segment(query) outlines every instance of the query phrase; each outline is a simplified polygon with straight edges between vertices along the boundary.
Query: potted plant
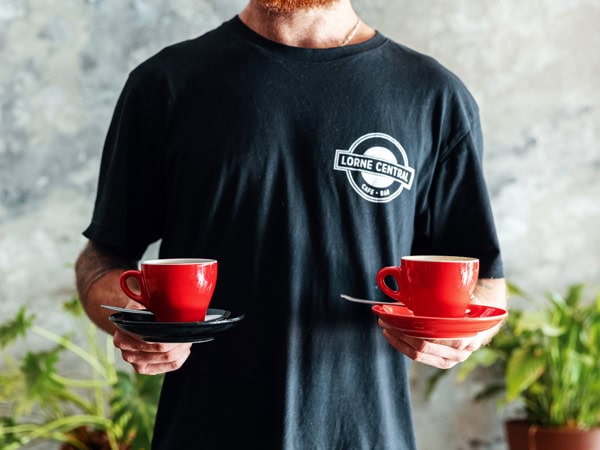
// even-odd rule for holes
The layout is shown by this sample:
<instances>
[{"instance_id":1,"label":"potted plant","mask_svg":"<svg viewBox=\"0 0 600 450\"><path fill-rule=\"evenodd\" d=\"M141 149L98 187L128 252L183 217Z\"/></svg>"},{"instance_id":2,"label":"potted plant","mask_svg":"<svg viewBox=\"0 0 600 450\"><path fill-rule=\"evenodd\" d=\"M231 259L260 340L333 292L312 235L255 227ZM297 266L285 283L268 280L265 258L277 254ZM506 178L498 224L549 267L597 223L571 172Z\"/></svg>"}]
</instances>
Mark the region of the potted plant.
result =
<instances>
[{"instance_id":1,"label":"potted plant","mask_svg":"<svg viewBox=\"0 0 600 450\"><path fill-rule=\"evenodd\" d=\"M0 372L0 448L7 450L16 449L32 441L42 440L58 441L57 446L62 450L100 450L149 449L162 377L145 376L120 370L115 367L114 349L110 335L99 336L100 332L86 317L77 298L63 304L66 311L84 325L76 329L80 332L61 336L35 323L35 316L22 307L15 318L0 325L0 348L2 352L2 368ZM27 351L22 358L17 358L7 350L19 337L38 335L55 344L51 348L38 351ZM61 374L61 358L67 351L79 359L90 374L82 378L67 377Z\"/></svg>"},{"instance_id":2,"label":"potted plant","mask_svg":"<svg viewBox=\"0 0 600 450\"><path fill-rule=\"evenodd\" d=\"M530 304L524 309L511 308L509 316L503 327L490 344L473 353L470 358L457 368L459 381L465 379L474 369L482 367L494 367L502 376L488 384L477 394L476 399L481 400L500 395L500 405L516 405L521 417L505 422L508 443L511 450L600 450L600 292L592 299L584 299L584 284L574 284L569 286L565 295L550 293L540 298L529 295L510 283L509 290L511 296L519 296ZM437 371L430 379L428 393L432 390L444 371Z\"/></svg>"}]
</instances>

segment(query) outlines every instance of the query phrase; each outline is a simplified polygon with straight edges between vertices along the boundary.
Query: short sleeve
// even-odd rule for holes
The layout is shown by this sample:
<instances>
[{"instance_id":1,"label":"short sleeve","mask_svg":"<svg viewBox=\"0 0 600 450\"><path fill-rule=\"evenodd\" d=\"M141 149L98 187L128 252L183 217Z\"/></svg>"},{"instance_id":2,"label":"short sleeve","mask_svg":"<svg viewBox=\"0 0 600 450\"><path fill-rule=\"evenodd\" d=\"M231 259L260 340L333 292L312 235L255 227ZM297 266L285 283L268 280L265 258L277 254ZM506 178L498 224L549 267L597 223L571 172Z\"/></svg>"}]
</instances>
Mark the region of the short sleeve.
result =
<instances>
[{"instance_id":1,"label":"short sleeve","mask_svg":"<svg viewBox=\"0 0 600 450\"><path fill-rule=\"evenodd\" d=\"M168 102L168 91L157 77L134 71L129 77L121 93L112 118L103 149L96 201L91 223L83 234L91 240L121 250L125 256L139 259L149 244L160 239L164 226L165 198L164 160L163 151Z\"/></svg>"},{"instance_id":2,"label":"short sleeve","mask_svg":"<svg viewBox=\"0 0 600 450\"><path fill-rule=\"evenodd\" d=\"M418 243L413 252L422 254L431 253L475 257L480 259L480 278L500 278L504 276L499 245L488 192L482 168L483 140L478 117L473 117L469 129L456 139L452 146L445 150L439 159L428 196L426 216L420 225Z\"/></svg>"}]
</instances>

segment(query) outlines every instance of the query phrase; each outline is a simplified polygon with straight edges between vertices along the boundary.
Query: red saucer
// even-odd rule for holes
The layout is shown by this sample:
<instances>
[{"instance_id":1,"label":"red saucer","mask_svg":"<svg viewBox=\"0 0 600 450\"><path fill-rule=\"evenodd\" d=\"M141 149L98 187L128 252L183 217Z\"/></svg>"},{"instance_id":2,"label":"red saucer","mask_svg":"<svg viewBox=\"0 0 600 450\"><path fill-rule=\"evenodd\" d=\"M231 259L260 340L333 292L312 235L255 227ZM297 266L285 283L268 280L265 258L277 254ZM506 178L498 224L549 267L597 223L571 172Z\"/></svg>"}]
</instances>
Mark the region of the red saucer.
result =
<instances>
[{"instance_id":1,"label":"red saucer","mask_svg":"<svg viewBox=\"0 0 600 450\"><path fill-rule=\"evenodd\" d=\"M403 306L395 305L374 305L371 310L386 322L413 337L433 339L449 339L462 338L474 336L479 332L487 330L501 322L508 314L506 310L490 306L470 304L465 317L455 318L437 317L415 316L412 311Z\"/></svg>"}]
</instances>

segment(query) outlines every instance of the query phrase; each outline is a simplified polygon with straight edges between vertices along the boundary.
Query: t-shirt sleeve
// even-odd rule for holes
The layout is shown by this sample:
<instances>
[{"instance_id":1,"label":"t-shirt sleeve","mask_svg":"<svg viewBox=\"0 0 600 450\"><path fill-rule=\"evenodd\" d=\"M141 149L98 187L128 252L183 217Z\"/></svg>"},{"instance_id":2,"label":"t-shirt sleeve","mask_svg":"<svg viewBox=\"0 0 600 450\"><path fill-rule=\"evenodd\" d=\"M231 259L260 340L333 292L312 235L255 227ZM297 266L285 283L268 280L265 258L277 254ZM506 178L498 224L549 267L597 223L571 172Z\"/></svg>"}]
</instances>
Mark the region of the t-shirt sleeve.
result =
<instances>
[{"instance_id":1,"label":"t-shirt sleeve","mask_svg":"<svg viewBox=\"0 0 600 450\"><path fill-rule=\"evenodd\" d=\"M121 93L112 118L103 149L96 201L91 223L83 233L90 240L110 246L123 252L126 256L139 259L149 244L160 239L163 228L165 212L163 136L166 123L168 100L168 90L163 88L157 77L145 75L134 71L129 77Z\"/></svg>"},{"instance_id":2,"label":"t-shirt sleeve","mask_svg":"<svg viewBox=\"0 0 600 450\"><path fill-rule=\"evenodd\" d=\"M425 217L419 229L418 247L413 249L413 253L428 253L475 257L480 259L480 278L500 278L504 276L500 250L487 187L482 166L483 140L478 115L470 117L469 127L457 137L441 154L434 174L427 201L428 205Z\"/></svg>"}]
</instances>

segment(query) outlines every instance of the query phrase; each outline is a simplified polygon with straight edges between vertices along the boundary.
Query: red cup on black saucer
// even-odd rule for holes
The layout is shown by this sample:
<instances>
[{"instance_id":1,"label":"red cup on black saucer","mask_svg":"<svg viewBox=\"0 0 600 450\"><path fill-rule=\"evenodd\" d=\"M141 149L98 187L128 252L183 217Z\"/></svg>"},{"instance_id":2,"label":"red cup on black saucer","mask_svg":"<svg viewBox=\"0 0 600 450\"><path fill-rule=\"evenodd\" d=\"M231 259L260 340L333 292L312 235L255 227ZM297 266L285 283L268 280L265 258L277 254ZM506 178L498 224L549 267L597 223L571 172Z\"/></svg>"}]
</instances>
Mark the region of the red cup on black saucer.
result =
<instances>
[{"instance_id":1,"label":"red cup on black saucer","mask_svg":"<svg viewBox=\"0 0 600 450\"><path fill-rule=\"evenodd\" d=\"M195 322L204 320L216 285L217 277L217 261L213 259L201 259L181 258L179 259L162 259L150 260L142 262L139 270L129 270L120 275L120 285L126 295L145 306L149 310L153 312L157 322ZM128 283L131 278L135 279L139 287L139 293L132 290Z\"/></svg>"}]
</instances>

